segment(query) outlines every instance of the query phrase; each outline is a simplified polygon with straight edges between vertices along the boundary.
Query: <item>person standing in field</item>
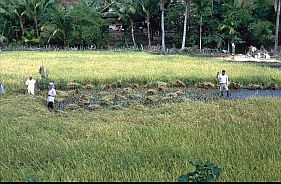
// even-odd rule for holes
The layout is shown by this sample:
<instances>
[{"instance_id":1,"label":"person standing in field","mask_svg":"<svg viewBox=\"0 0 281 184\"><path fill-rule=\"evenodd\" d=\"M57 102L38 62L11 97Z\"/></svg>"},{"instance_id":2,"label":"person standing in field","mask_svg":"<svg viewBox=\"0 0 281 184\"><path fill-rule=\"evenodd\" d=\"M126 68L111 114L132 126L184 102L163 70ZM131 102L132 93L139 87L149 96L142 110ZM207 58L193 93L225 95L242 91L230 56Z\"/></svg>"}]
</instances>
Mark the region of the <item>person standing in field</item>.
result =
<instances>
[{"instance_id":1,"label":"person standing in field","mask_svg":"<svg viewBox=\"0 0 281 184\"><path fill-rule=\"evenodd\" d=\"M49 110L53 110L54 108L54 101L57 95L55 88L54 83L51 82L49 85L48 97L47 100L48 104L48 108Z\"/></svg>"},{"instance_id":2,"label":"person standing in field","mask_svg":"<svg viewBox=\"0 0 281 184\"><path fill-rule=\"evenodd\" d=\"M232 43L232 55L235 55L235 43Z\"/></svg>"},{"instance_id":3,"label":"person standing in field","mask_svg":"<svg viewBox=\"0 0 281 184\"><path fill-rule=\"evenodd\" d=\"M36 80L35 81L32 77L32 74L29 74L29 78L26 82L26 83L28 94L30 94L34 95L35 88Z\"/></svg>"},{"instance_id":4,"label":"person standing in field","mask_svg":"<svg viewBox=\"0 0 281 184\"><path fill-rule=\"evenodd\" d=\"M219 71L217 74L218 81L220 86L220 90L221 96L225 96L223 94L223 92L225 89L227 93L227 97L228 97L230 96L228 86L229 84L228 77L225 73L225 71L223 68L222 73L223 74L219 74Z\"/></svg>"},{"instance_id":5,"label":"person standing in field","mask_svg":"<svg viewBox=\"0 0 281 184\"><path fill-rule=\"evenodd\" d=\"M3 85L2 84L1 82L0 84L0 94L6 93L5 92L5 90Z\"/></svg>"}]
</instances>

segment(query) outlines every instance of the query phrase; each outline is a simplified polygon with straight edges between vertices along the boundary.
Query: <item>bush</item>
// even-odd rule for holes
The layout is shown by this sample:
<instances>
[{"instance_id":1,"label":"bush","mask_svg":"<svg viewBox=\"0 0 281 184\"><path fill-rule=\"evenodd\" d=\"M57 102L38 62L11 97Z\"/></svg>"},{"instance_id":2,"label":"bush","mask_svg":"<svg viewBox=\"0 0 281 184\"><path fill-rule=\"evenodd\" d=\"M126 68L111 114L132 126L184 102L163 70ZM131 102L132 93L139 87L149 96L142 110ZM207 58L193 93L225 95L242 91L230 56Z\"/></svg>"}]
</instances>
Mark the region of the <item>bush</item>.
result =
<instances>
[{"instance_id":1,"label":"bush","mask_svg":"<svg viewBox=\"0 0 281 184\"><path fill-rule=\"evenodd\" d=\"M196 168L197 169L193 172L190 172L185 175L180 176L179 181L182 182L210 182L217 181L219 177L222 169L213 164L208 162L205 162L203 163L196 164L192 163L192 166Z\"/></svg>"},{"instance_id":2,"label":"bush","mask_svg":"<svg viewBox=\"0 0 281 184\"><path fill-rule=\"evenodd\" d=\"M100 14L94 9L90 7L81 4L76 6L74 6L72 10L71 8L70 14L72 22L73 28L72 26L72 31L70 32L69 41L70 46L86 46L95 45L99 47L103 46L105 44L103 43L104 37L102 31L102 20Z\"/></svg>"}]
</instances>

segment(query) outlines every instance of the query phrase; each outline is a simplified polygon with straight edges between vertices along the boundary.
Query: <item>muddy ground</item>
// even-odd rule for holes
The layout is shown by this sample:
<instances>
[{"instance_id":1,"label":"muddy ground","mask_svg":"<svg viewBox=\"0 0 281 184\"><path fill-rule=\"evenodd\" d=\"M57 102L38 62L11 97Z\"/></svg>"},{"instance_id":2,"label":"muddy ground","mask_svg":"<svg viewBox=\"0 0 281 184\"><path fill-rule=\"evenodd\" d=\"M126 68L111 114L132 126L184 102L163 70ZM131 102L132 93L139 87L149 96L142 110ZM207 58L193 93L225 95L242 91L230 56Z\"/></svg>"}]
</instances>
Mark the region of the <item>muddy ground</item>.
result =
<instances>
[{"instance_id":1,"label":"muddy ground","mask_svg":"<svg viewBox=\"0 0 281 184\"><path fill-rule=\"evenodd\" d=\"M185 84L180 81L170 84L163 82L159 82L153 85L151 84L143 85L133 84L124 88L118 80L116 83L99 86L95 86L87 85L81 88L81 85L74 83L68 84L68 90L65 91L57 90L58 97L56 98L55 105L55 111L65 111L82 109L91 111L106 110L115 110L134 107L150 107L152 108L159 107L164 104L168 104L179 103L187 101L191 101L212 102L223 98L233 100L246 98L252 96L270 96L281 97L281 92L276 85L272 85L270 89L265 90L259 85L244 86L243 90L239 84L234 84L230 85L231 89L230 91L233 95L229 98L221 97L218 88L213 84L209 82L199 83L196 88L187 88ZM45 102L47 98L47 91L41 91L36 94Z\"/></svg>"},{"instance_id":2,"label":"muddy ground","mask_svg":"<svg viewBox=\"0 0 281 184\"><path fill-rule=\"evenodd\" d=\"M158 107L164 104L180 103L188 100L197 101L209 102L214 101L220 99L218 91L208 92L207 93L207 89L192 89L182 86L172 86L174 87L169 86L165 83L160 82L156 86L152 86L148 85L140 86L136 84L129 87L121 87L116 86L113 88L106 85L99 87L95 88L89 85L85 86L84 89L79 89L75 88L64 91L57 90L58 96L55 102L55 110L59 111L83 109L92 111L101 110L109 110L126 108L135 107ZM37 94L44 100L47 98L47 91L42 91Z\"/></svg>"}]
</instances>

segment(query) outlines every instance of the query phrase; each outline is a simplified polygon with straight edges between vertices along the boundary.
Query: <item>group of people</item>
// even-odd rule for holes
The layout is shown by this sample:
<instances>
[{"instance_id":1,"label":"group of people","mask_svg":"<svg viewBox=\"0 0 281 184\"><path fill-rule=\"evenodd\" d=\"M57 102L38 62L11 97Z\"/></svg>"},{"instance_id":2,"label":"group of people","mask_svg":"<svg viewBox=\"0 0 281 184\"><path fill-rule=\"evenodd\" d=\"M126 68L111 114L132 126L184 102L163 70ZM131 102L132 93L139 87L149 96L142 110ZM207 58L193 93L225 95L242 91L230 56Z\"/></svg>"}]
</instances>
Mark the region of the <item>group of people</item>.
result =
<instances>
[{"instance_id":1,"label":"group of people","mask_svg":"<svg viewBox=\"0 0 281 184\"><path fill-rule=\"evenodd\" d=\"M223 96L224 96L224 91L226 91L227 95L227 97L230 97L230 95L228 87L229 83L228 76L227 77L226 72L223 68L221 75L218 71L217 74L217 78L220 88L220 95ZM54 108L54 102L57 95L54 83L52 81L50 84L49 82L48 89L47 106L49 110L55 109ZM36 80L33 79L32 74L29 74L29 79L27 80L26 81L27 90L28 94L34 95L35 93L35 88ZM4 93L5 91L4 87L0 82L0 94Z\"/></svg>"},{"instance_id":2,"label":"group of people","mask_svg":"<svg viewBox=\"0 0 281 184\"><path fill-rule=\"evenodd\" d=\"M52 82L50 82L48 86L48 93L47 102L47 106L49 110L53 110L54 108L54 102L57 95L54 83ZM32 74L29 74L29 78L26 80L25 84L27 88L27 93L33 95L35 95L35 92L36 80L33 79ZM0 83L0 94L1 94L5 93L5 89L2 83Z\"/></svg>"},{"instance_id":3,"label":"group of people","mask_svg":"<svg viewBox=\"0 0 281 184\"><path fill-rule=\"evenodd\" d=\"M47 105L49 110L55 109L54 108L54 101L57 95L55 88L55 86L53 82L51 82L50 84L49 82L48 90ZM28 94L34 95L35 89L36 80L33 79L32 74L29 74L29 79L27 80L26 81L27 90Z\"/></svg>"}]
</instances>

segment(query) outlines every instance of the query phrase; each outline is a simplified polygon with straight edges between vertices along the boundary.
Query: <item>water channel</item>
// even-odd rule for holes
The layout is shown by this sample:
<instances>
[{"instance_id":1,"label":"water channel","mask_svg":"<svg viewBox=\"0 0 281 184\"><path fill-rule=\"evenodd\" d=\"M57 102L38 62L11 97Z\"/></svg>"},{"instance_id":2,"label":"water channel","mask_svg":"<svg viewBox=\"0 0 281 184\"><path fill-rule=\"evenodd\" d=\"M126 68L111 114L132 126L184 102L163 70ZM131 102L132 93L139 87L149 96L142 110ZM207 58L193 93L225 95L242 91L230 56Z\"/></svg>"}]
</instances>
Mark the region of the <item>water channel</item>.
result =
<instances>
[{"instance_id":1,"label":"water channel","mask_svg":"<svg viewBox=\"0 0 281 184\"><path fill-rule=\"evenodd\" d=\"M230 99L237 100L245 99L249 98L258 97L276 97L281 98L281 90L254 90L243 89L239 90L230 90L231 95ZM210 92L215 93L217 93L213 90Z\"/></svg>"}]
</instances>

